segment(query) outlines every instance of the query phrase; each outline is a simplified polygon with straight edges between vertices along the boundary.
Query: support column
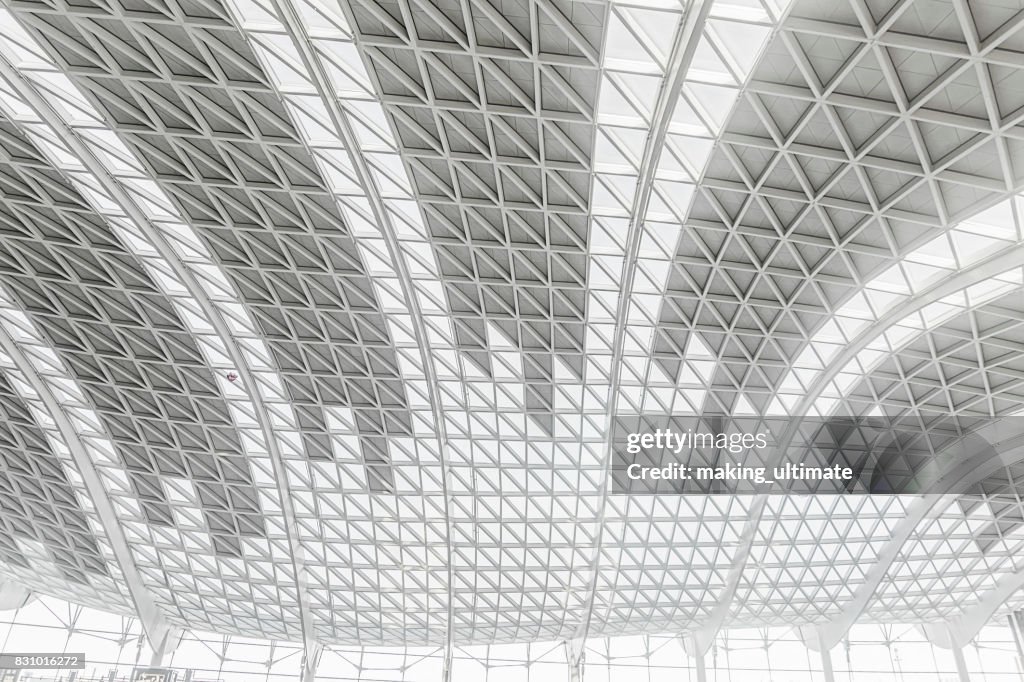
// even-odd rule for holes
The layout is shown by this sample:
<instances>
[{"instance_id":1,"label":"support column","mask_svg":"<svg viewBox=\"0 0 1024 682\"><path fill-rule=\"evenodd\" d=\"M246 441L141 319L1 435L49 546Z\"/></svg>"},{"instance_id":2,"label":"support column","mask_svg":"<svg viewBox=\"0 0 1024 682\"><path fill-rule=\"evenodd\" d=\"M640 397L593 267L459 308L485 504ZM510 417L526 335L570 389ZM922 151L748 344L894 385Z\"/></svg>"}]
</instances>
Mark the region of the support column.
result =
<instances>
[{"instance_id":1,"label":"support column","mask_svg":"<svg viewBox=\"0 0 1024 682\"><path fill-rule=\"evenodd\" d=\"M147 632L147 638L151 647L152 651L150 662L150 666L156 668L163 667L170 658L181 640L183 633L181 629L170 626L166 626L154 632Z\"/></svg>"},{"instance_id":2,"label":"support column","mask_svg":"<svg viewBox=\"0 0 1024 682\"><path fill-rule=\"evenodd\" d=\"M569 682L582 682L583 678L583 670L585 655L583 638L574 638L565 642L566 653L569 669Z\"/></svg>"},{"instance_id":3,"label":"support column","mask_svg":"<svg viewBox=\"0 0 1024 682\"><path fill-rule=\"evenodd\" d=\"M441 682L451 682L452 678L453 650L450 640L445 647L444 652Z\"/></svg>"},{"instance_id":4,"label":"support column","mask_svg":"<svg viewBox=\"0 0 1024 682\"><path fill-rule=\"evenodd\" d=\"M819 652L820 654L824 680L826 682L835 682L835 675L833 667L830 649L822 648Z\"/></svg>"},{"instance_id":5,"label":"support column","mask_svg":"<svg viewBox=\"0 0 1024 682\"><path fill-rule=\"evenodd\" d=\"M802 641L807 649L818 652L820 656L824 678L825 682L835 682L835 675L831 655L831 649L834 644L825 633L821 626L808 625L800 628L799 631Z\"/></svg>"},{"instance_id":6,"label":"support column","mask_svg":"<svg viewBox=\"0 0 1024 682\"><path fill-rule=\"evenodd\" d=\"M1019 610L1007 615L1008 623L1010 627L1017 653L1017 663L1018 671L1024 680L1024 611Z\"/></svg>"},{"instance_id":7,"label":"support column","mask_svg":"<svg viewBox=\"0 0 1024 682\"><path fill-rule=\"evenodd\" d=\"M968 673L962 647L958 646L954 646L952 649L952 653L954 658L959 682L970 682L970 677Z\"/></svg>"},{"instance_id":8,"label":"support column","mask_svg":"<svg viewBox=\"0 0 1024 682\"><path fill-rule=\"evenodd\" d=\"M323 644L316 643L309 646L304 650L302 661L302 673L301 682L315 682L316 671L323 653Z\"/></svg>"},{"instance_id":9,"label":"support column","mask_svg":"<svg viewBox=\"0 0 1024 682\"><path fill-rule=\"evenodd\" d=\"M952 621L945 623L926 623L918 626L930 643L937 647L949 649L953 656L957 671L959 682L970 682L970 678L963 653L963 648L971 642L984 624L991 616L990 610L996 608L986 604L984 598L981 603L977 604L968 611L956 617Z\"/></svg>"},{"instance_id":10,"label":"support column","mask_svg":"<svg viewBox=\"0 0 1024 682\"><path fill-rule=\"evenodd\" d=\"M694 658L697 682L707 682L706 656L704 652L698 652Z\"/></svg>"}]
</instances>

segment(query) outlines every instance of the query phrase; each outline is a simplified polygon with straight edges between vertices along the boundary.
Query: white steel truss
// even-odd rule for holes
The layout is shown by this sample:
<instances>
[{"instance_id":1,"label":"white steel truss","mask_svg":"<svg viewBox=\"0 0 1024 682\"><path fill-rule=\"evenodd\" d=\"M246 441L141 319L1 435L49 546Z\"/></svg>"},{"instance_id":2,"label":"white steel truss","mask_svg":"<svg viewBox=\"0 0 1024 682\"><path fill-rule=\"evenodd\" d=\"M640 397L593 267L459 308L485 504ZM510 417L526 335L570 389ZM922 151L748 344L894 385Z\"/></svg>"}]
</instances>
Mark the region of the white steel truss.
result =
<instances>
[{"instance_id":1,"label":"white steel truss","mask_svg":"<svg viewBox=\"0 0 1024 682\"><path fill-rule=\"evenodd\" d=\"M922 501L904 497L619 496L609 486L614 418L653 412L762 418L884 414L926 422L932 413L1011 426L1024 400L1024 255L1018 195L1024 187L1024 13L994 0L225 0L5 0L0 29L0 283L5 355L0 358L0 402L11 423L0 428L0 532L0 578L49 594L142 617L156 640L171 626L302 642L309 676L329 645L421 647L440 654L446 676L463 645L562 641L571 671L585 670L588 638L654 632L680 632L698 660L729 626L799 625L826 649L860 621L949 620L952 640L961 643L996 611L1020 605L1024 524L1016 459L974 471L969 493ZM82 557L75 565L54 558L73 545ZM45 477L50 494L32 489L28 472ZM1001 430L1006 457L1016 441Z\"/></svg>"}]
</instances>

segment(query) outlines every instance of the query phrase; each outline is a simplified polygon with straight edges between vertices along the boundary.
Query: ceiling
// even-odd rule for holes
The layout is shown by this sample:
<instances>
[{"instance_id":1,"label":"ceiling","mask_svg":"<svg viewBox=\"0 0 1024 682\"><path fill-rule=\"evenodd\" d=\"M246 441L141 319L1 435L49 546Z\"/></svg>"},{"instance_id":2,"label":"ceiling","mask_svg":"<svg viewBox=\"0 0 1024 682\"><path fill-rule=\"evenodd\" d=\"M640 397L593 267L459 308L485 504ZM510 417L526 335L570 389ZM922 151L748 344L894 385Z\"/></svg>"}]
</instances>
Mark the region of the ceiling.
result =
<instances>
[{"instance_id":1,"label":"ceiling","mask_svg":"<svg viewBox=\"0 0 1024 682\"><path fill-rule=\"evenodd\" d=\"M955 620L961 632L1022 601L1024 524L1014 427L1024 399L1024 86L1024 6L1008 0L611 0L73 0L3 0L0 16L0 466L0 575L40 593L140 617L152 638L178 627L321 644L406 645L564 640L645 632L691 632L698 643L733 625L815 625L833 639L856 621ZM936 414L962 425L997 425L1003 463L975 474L968 498L889 496L617 496L609 491L612 419L641 413L726 414L748 418L880 414L931 426Z\"/></svg>"}]
</instances>

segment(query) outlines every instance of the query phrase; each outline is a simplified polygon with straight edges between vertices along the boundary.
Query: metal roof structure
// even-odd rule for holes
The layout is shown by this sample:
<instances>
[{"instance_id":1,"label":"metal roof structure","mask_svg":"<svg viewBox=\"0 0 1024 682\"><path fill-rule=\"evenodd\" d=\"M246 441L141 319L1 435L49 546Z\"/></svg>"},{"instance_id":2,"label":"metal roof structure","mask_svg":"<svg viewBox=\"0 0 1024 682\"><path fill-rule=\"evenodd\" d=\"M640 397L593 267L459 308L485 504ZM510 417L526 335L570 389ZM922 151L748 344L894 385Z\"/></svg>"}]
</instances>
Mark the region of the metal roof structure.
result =
<instances>
[{"instance_id":1,"label":"metal roof structure","mask_svg":"<svg viewBox=\"0 0 1024 682\"><path fill-rule=\"evenodd\" d=\"M927 423L936 414L1014 422L1024 395L1024 5L1011 0L149 0L3 0L0 12L0 543L0 574L12 586L138 618L157 645L184 628L302 643L308 655L324 645L407 646L560 641L639 633L686 632L699 652L728 627L801 625L831 647L857 622L947 621L954 641L968 641L994 614L1024 604L1020 445L1002 431L1006 466L976 474L981 488L968 499L892 496L618 496L610 493L611 424L617 414L718 412L747 418L884 414Z\"/></svg>"}]
</instances>

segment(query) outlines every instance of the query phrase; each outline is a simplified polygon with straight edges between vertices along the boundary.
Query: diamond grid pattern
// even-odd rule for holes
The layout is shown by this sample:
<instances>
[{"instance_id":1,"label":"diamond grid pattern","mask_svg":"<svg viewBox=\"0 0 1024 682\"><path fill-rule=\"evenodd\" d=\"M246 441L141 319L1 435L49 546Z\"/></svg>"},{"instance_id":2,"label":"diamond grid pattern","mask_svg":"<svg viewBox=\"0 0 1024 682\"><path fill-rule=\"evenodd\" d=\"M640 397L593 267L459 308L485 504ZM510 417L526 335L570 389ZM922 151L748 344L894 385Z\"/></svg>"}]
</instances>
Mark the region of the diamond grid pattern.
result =
<instances>
[{"instance_id":1,"label":"diamond grid pattern","mask_svg":"<svg viewBox=\"0 0 1024 682\"><path fill-rule=\"evenodd\" d=\"M6 54L16 73L54 107L136 204L154 210L153 229L175 258L123 245L132 220L98 204L75 156L61 127L32 117L35 101L8 101L7 149L45 149L5 164L6 224L49 225L57 215L109 236L85 251L117 254L138 280L181 334L203 389L220 400L202 414L223 419L226 448L247 462L268 545L232 526L239 539L185 565L174 549L195 542L181 515L212 530L235 501L209 498L182 476L154 481L151 492L122 488L121 513L142 522L128 537L149 587L176 622L296 639L376 644L543 640L729 625L821 622L841 618L875 580L868 567L887 567L862 615L877 620L950 617L983 601L999 577L1015 575L1021 513L1012 466L921 522L902 499L617 498L606 494L603 478L608 416L625 410L720 411L743 415L955 412L967 419L1019 410L1018 354L1021 238L1015 205L998 203L1020 190L1018 13L979 3L752 3L512 3L358 2L342 5L242 1L226 3L8 4L42 48ZM47 244L35 234L12 251L28 278L11 282L8 322L25 308L42 332L32 341L57 363L37 372L66 379L112 438L92 454L114 474L127 448L92 391L114 391L119 380L68 359L67 344L95 337L76 327L57 337L35 291L59 280L43 261L70 262L72 246ZM112 267L75 254L74 263L108 279ZM213 286L208 303L189 308L196 281ZM95 523L99 566L117 567ZM243 584L260 591L255 609L239 611ZM158 540L161 503L179 535ZM230 555L277 562L275 575ZM193 385L166 398L195 403ZM226 591L219 598L206 589L212 573ZM267 607L286 593L286 614ZM71 579L53 572L49 591ZM220 380L238 368L242 384Z\"/></svg>"}]
</instances>

